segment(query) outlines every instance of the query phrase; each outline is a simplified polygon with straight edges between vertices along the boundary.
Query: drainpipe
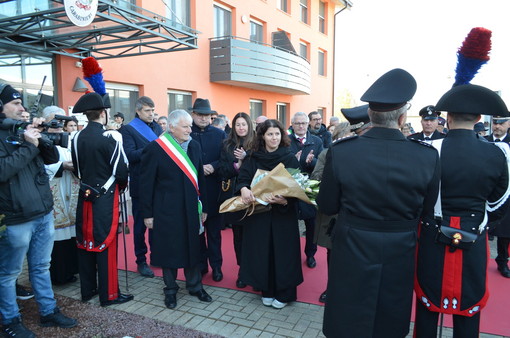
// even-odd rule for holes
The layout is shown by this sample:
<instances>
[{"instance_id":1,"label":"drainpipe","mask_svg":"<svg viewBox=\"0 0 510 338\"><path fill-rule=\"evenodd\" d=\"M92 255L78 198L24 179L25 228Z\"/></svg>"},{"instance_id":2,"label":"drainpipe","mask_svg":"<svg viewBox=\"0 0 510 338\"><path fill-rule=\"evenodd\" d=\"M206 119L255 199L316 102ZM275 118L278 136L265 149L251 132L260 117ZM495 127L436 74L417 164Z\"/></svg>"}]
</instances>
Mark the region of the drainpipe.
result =
<instances>
[{"instance_id":1,"label":"drainpipe","mask_svg":"<svg viewBox=\"0 0 510 338\"><path fill-rule=\"evenodd\" d=\"M334 14L334 21L333 42L333 71L332 98L332 116L334 116L335 110L334 111L335 105L335 77L336 79L335 71L336 49L336 24L337 15L344 11L345 9L349 9L354 5L348 0L342 0L344 4L344 7L340 10Z\"/></svg>"}]
</instances>

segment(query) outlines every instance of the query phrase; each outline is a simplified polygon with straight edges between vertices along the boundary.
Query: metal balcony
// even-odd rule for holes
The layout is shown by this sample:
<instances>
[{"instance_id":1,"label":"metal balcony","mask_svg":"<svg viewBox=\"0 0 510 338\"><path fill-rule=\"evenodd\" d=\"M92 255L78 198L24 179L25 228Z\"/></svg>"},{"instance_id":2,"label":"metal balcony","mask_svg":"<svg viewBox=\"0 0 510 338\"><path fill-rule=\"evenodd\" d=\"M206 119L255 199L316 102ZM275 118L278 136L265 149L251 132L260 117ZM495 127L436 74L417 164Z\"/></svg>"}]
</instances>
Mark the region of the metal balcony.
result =
<instances>
[{"instance_id":1,"label":"metal balcony","mask_svg":"<svg viewBox=\"0 0 510 338\"><path fill-rule=\"evenodd\" d=\"M307 95L311 93L311 74L310 65L308 61L297 55L271 46L253 42L230 36L230 37L215 38L210 40L210 81L230 85L264 91L276 92L288 95Z\"/></svg>"}]
</instances>

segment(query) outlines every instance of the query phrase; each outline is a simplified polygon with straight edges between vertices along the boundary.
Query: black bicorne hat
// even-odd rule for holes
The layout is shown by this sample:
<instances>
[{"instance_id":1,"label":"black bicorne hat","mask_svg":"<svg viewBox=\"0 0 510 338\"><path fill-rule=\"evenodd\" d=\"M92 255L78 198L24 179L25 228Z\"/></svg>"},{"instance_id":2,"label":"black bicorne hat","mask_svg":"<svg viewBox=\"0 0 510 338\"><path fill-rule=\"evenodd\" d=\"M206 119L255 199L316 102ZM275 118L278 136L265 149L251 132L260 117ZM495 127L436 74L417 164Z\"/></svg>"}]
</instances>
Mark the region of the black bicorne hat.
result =
<instances>
[{"instance_id":1,"label":"black bicorne hat","mask_svg":"<svg viewBox=\"0 0 510 338\"><path fill-rule=\"evenodd\" d=\"M493 115L505 117L510 116L510 114L504 102L498 94L491 90L482 86L470 84L455 86L443 95L435 106L437 111L444 111L453 113Z\"/></svg>"},{"instance_id":2,"label":"black bicorne hat","mask_svg":"<svg viewBox=\"0 0 510 338\"><path fill-rule=\"evenodd\" d=\"M73 113L82 113L87 111L96 110L100 110L110 108L108 94L101 96L100 94L93 92L82 95L73 108ZM107 100L105 103L105 96Z\"/></svg>"},{"instance_id":3,"label":"black bicorne hat","mask_svg":"<svg viewBox=\"0 0 510 338\"><path fill-rule=\"evenodd\" d=\"M405 70L397 68L386 73L374 82L369 89L365 92L361 98L361 101L368 102L371 110L384 112L398 109L405 105L415 94L417 87L416 81L412 75Z\"/></svg>"}]
</instances>

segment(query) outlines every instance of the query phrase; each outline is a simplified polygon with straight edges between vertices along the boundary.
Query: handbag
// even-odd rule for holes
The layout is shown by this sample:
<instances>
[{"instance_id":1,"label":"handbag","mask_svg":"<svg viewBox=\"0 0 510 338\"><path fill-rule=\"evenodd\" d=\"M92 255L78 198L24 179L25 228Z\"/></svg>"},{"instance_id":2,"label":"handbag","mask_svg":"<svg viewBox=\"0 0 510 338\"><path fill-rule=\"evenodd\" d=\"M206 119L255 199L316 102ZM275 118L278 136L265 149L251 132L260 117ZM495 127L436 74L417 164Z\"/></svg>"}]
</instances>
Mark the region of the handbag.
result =
<instances>
[{"instance_id":1,"label":"handbag","mask_svg":"<svg viewBox=\"0 0 510 338\"><path fill-rule=\"evenodd\" d=\"M454 228L444 225L440 225L438 228L438 232L436 236L436 241L449 246L453 249L460 249L467 250L471 248L475 242L478 237L478 234L460 229Z\"/></svg>"},{"instance_id":2,"label":"handbag","mask_svg":"<svg viewBox=\"0 0 510 338\"><path fill-rule=\"evenodd\" d=\"M219 204L221 204L228 199L233 197L234 195L234 191L236 183L236 177L234 177L229 179L221 181L221 187L218 199Z\"/></svg>"}]
</instances>

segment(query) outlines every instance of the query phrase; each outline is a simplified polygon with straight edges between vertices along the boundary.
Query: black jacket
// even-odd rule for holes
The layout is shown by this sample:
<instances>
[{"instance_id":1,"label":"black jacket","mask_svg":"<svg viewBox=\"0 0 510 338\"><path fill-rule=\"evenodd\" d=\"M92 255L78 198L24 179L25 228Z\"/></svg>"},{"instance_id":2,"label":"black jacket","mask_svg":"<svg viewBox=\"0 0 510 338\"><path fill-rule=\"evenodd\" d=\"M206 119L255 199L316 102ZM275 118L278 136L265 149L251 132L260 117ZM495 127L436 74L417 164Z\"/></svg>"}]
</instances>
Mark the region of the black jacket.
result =
<instances>
[{"instance_id":1,"label":"black jacket","mask_svg":"<svg viewBox=\"0 0 510 338\"><path fill-rule=\"evenodd\" d=\"M316 131L309 127L308 130L311 134L316 136L320 138L322 140L324 149L325 148L327 148L331 145L332 141L332 134L328 131L326 126L323 124L321 124L321 128L317 131Z\"/></svg>"},{"instance_id":2,"label":"black jacket","mask_svg":"<svg viewBox=\"0 0 510 338\"><path fill-rule=\"evenodd\" d=\"M45 215L51 211L53 207L53 200L49 185L49 178L45 171L44 164L50 164L58 162L59 158L58 150L51 143L40 140L38 148L30 143L25 141L20 145L14 145L6 142L7 137L14 136L10 130L0 130L0 214L6 215L2 222L7 225L19 224L30 221Z\"/></svg>"},{"instance_id":3,"label":"black jacket","mask_svg":"<svg viewBox=\"0 0 510 338\"><path fill-rule=\"evenodd\" d=\"M425 140L425 136L424 136L423 132L418 132L420 133L415 133L408 136L407 138L409 139L422 140L422 141ZM436 130L436 131L432 132L434 133L430 136L430 140L442 139L443 138L447 135L443 133L441 133Z\"/></svg>"},{"instance_id":4,"label":"black jacket","mask_svg":"<svg viewBox=\"0 0 510 338\"><path fill-rule=\"evenodd\" d=\"M124 150L129 160L130 196L136 198L139 196L139 187L140 165L142 151L150 142L138 132L134 127L128 124L119 129L119 131L122 135L123 139L123 144ZM157 136L161 135L163 131L160 125L155 122L151 122L147 125ZM135 118L139 117L137 114Z\"/></svg>"},{"instance_id":5,"label":"black jacket","mask_svg":"<svg viewBox=\"0 0 510 338\"><path fill-rule=\"evenodd\" d=\"M311 174L316 165L318 156L322 151L324 147L323 146L322 141L319 137L314 135L307 131L306 136L306 140L304 144L301 143L293 132L289 135L291 142L290 148L291 152L295 154L300 151L302 151L299 162L300 167L301 171L306 173ZM310 163L306 163L306 159L308 155L313 149L314 158Z\"/></svg>"}]
</instances>

